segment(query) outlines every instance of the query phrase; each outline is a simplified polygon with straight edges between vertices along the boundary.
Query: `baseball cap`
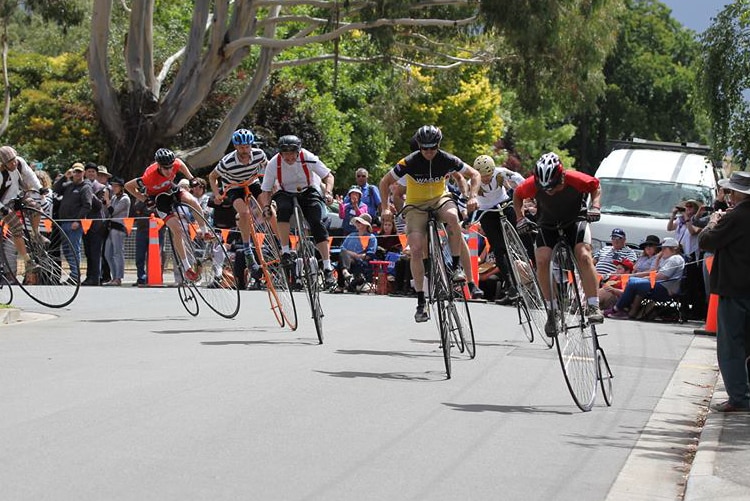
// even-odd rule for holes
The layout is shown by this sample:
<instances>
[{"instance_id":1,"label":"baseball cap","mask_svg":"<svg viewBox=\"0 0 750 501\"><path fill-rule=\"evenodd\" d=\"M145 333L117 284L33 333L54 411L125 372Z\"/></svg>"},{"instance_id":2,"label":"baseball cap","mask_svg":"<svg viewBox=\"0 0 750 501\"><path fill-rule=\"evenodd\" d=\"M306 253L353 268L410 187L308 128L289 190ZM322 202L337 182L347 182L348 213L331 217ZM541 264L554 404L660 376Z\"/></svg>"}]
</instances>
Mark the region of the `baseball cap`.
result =
<instances>
[{"instance_id":1,"label":"baseball cap","mask_svg":"<svg viewBox=\"0 0 750 501\"><path fill-rule=\"evenodd\" d=\"M79 162L77 162L73 164L71 168L74 171L78 171L82 172L85 170L83 164Z\"/></svg>"},{"instance_id":2,"label":"baseball cap","mask_svg":"<svg viewBox=\"0 0 750 501\"><path fill-rule=\"evenodd\" d=\"M614 228L611 234L611 238L621 238L625 239L626 238L626 234L624 230L620 228Z\"/></svg>"}]
</instances>

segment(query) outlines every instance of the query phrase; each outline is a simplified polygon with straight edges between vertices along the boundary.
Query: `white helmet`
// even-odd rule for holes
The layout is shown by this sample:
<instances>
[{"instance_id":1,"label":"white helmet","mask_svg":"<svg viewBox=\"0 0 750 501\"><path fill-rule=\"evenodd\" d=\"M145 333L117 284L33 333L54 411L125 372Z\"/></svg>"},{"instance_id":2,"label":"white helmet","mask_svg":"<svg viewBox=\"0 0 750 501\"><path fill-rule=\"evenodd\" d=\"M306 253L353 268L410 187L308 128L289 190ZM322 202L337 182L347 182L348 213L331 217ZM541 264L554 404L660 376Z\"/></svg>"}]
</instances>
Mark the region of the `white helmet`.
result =
<instances>
[{"instance_id":1,"label":"white helmet","mask_svg":"<svg viewBox=\"0 0 750 501\"><path fill-rule=\"evenodd\" d=\"M537 162L534 172L535 182L544 190L550 190L559 184L562 178L563 170L563 165L558 155L552 152L550 152L541 156Z\"/></svg>"},{"instance_id":2,"label":"white helmet","mask_svg":"<svg viewBox=\"0 0 750 501\"><path fill-rule=\"evenodd\" d=\"M489 175L493 173L495 168L495 163L492 157L488 155L479 155L475 160L473 164L474 169L476 169L483 176Z\"/></svg>"}]
</instances>

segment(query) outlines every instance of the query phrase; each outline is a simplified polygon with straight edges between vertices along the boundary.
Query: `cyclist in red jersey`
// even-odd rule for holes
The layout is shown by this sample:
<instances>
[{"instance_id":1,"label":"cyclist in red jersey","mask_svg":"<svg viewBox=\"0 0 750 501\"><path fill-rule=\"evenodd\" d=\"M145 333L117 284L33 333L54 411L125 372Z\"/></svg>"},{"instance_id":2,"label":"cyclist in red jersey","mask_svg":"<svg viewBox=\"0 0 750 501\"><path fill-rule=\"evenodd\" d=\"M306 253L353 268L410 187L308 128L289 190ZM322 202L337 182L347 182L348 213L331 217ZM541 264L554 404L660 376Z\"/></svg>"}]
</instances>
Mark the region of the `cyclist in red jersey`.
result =
<instances>
[{"instance_id":1,"label":"cyclist in red jersey","mask_svg":"<svg viewBox=\"0 0 750 501\"><path fill-rule=\"evenodd\" d=\"M155 162L148 166L141 177L132 179L125 184L125 189L135 198L151 207L155 207L158 214L164 221L174 236L173 242L176 252L183 264L186 280L195 281L200 277L197 272L193 270L187 259L181 236L182 230L180 223L174 216L173 209L174 203L183 203L189 206L198 214L202 214L202 210L197 200L186 190L178 186L174 181L175 177L179 173L189 180L194 178L186 164L181 160L176 158L172 151L162 147L155 153ZM207 228L200 228L199 233L204 234Z\"/></svg>"},{"instance_id":2,"label":"cyclist in red jersey","mask_svg":"<svg viewBox=\"0 0 750 501\"><path fill-rule=\"evenodd\" d=\"M599 220L601 191L599 179L578 171L564 171L562 163L556 154L551 152L543 155L537 162L534 171L534 175L529 177L514 190L513 199L516 214L523 214L523 203L525 199L535 198L537 203L537 213L536 218L541 227L537 236L535 254L538 278L549 312L551 307L550 296L550 265L552 250L558 239L558 232L553 228L556 224L574 221L565 228L565 237L573 250L580 270L583 287L587 302L586 315L590 323L603 323L603 316L599 306L597 291L598 285L591 250L591 236L588 221L575 221L578 216L587 216L589 221ZM552 338L556 333L554 317L549 313L544 331ZM530 223L524 216L516 222L519 232L523 233ZM587 210L587 199L590 195L590 206Z\"/></svg>"}]
</instances>

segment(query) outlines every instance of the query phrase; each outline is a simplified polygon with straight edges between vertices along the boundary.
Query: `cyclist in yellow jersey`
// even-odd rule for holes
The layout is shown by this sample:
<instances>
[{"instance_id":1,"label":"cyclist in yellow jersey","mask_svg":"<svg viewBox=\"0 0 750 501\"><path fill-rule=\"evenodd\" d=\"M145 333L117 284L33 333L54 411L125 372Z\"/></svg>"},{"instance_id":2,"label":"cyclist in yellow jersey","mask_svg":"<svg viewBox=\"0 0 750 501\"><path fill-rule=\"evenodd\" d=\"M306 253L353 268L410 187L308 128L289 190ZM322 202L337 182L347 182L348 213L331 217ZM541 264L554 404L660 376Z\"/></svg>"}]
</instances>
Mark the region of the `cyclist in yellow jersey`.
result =
<instances>
[{"instance_id":1,"label":"cyclist in yellow jersey","mask_svg":"<svg viewBox=\"0 0 750 501\"><path fill-rule=\"evenodd\" d=\"M406 193L406 204L422 209L442 207L438 213L439 219L446 225L452 258L453 271L452 280L456 283L466 282L466 276L460 264L462 237L457 208L446 188L445 177L455 171L470 180L467 208L470 212L477 209L476 195L481 181L477 171L457 157L438 148L443 134L435 125L425 125L418 130L415 136L419 149L399 161L396 166L387 173L380 182L380 193L389 193L390 186L406 175L407 188ZM424 248L428 214L420 210L407 210L405 214L407 225L407 239L413 257L410 261L410 267L414 280L418 303L414 319L418 322L426 322L429 318L423 287L425 268L425 262L418 256L426 256ZM468 285L471 294L477 287L471 280Z\"/></svg>"}]
</instances>

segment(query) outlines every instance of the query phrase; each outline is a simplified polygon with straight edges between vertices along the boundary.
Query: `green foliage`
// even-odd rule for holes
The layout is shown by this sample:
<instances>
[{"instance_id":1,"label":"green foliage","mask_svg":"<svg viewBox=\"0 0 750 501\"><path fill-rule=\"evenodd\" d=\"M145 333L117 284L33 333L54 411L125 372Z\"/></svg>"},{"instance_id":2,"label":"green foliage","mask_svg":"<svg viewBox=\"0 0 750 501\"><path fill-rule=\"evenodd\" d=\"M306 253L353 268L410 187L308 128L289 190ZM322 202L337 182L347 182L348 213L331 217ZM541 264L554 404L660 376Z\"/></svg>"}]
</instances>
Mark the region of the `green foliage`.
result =
<instances>
[{"instance_id":1,"label":"green foliage","mask_svg":"<svg viewBox=\"0 0 750 501\"><path fill-rule=\"evenodd\" d=\"M607 139L638 137L654 140L676 142L704 142L706 138L700 107L695 95L696 71L699 49L691 31L685 29L671 17L669 9L660 2L652 0L627 0L627 8L617 22L620 28L615 48L603 68L607 85L605 95L597 103L597 110L577 115L575 121L579 126L575 150L587 170L593 171L607 152Z\"/></svg>"},{"instance_id":2,"label":"green foliage","mask_svg":"<svg viewBox=\"0 0 750 501\"><path fill-rule=\"evenodd\" d=\"M553 151L559 155L565 168L577 168L575 159L565 147L576 132L576 127L564 121L561 113L549 110L533 115L525 111L519 103L517 96L512 92L505 92L505 107L508 111L507 120L510 132L503 139L504 144L517 157L521 164L519 171L526 176L530 175L533 165L542 154Z\"/></svg>"},{"instance_id":3,"label":"green foliage","mask_svg":"<svg viewBox=\"0 0 750 501\"><path fill-rule=\"evenodd\" d=\"M43 161L48 171L63 170L76 160L89 160L106 163L104 138L99 129L95 111L90 102L90 93L85 61L82 56L74 54L63 54L57 57L47 57L29 54L20 54L9 57L11 89L13 95L9 127L3 139L4 143L14 145L29 161Z\"/></svg>"},{"instance_id":4,"label":"green foliage","mask_svg":"<svg viewBox=\"0 0 750 501\"><path fill-rule=\"evenodd\" d=\"M703 35L702 43L704 51L700 69L701 97L707 108L710 121L713 128L713 142L715 151L720 155L731 150L736 162L746 168L750 157L750 106L746 98L750 83L750 2L746 0L737 0L722 11Z\"/></svg>"},{"instance_id":5,"label":"green foliage","mask_svg":"<svg viewBox=\"0 0 750 501\"><path fill-rule=\"evenodd\" d=\"M604 81L602 74L603 62L615 43L616 17L622 8L623 0L505 0L501 2L484 1L479 4L488 29L502 35L502 45L497 49L500 56L495 68L496 73L518 93L520 106L526 111L535 112L553 105L559 105L572 112L581 112L591 108L603 91Z\"/></svg>"},{"instance_id":6,"label":"green foliage","mask_svg":"<svg viewBox=\"0 0 750 501\"><path fill-rule=\"evenodd\" d=\"M410 98L405 105L402 115L404 123L398 145L404 145L389 156L390 163L394 163L408 151L407 146L414 132L423 124L436 124L442 129L444 136L441 146L470 164L477 155L491 151L494 144L502 136L504 124L500 114L501 97L498 89L490 84L485 68L466 67L449 73L424 71L414 68L403 86Z\"/></svg>"}]
</instances>

